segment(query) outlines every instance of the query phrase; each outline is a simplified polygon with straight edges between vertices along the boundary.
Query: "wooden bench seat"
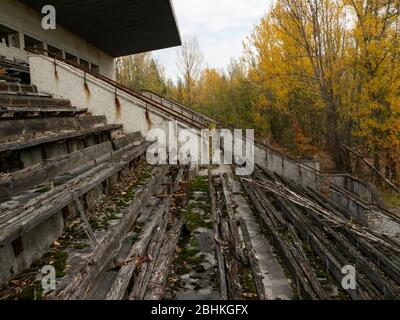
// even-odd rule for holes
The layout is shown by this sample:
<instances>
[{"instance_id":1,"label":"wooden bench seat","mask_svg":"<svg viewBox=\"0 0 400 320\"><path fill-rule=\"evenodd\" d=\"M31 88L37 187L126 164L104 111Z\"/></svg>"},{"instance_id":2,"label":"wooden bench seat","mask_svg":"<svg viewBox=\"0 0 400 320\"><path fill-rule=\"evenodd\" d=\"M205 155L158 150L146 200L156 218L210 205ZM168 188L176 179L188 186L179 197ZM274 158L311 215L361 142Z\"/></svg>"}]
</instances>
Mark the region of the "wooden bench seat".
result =
<instances>
[{"instance_id":1,"label":"wooden bench seat","mask_svg":"<svg viewBox=\"0 0 400 320\"><path fill-rule=\"evenodd\" d=\"M15 209L11 210L5 210L0 215L0 247L8 244L19 237L22 233L30 231L36 226L48 219L54 214L60 211L74 201L72 194L68 189L72 190L80 197L82 196L109 178L115 175L123 169L132 161L146 152L151 143L146 142L126 152L117 151L120 155L115 154L114 159L96 166L92 169L77 177L35 198Z\"/></svg>"},{"instance_id":2,"label":"wooden bench seat","mask_svg":"<svg viewBox=\"0 0 400 320\"><path fill-rule=\"evenodd\" d=\"M145 141L145 139L140 132L136 132L115 138L113 141L114 148L117 150L122 148L127 145L133 143L141 143Z\"/></svg>"},{"instance_id":3,"label":"wooden bench seat","mask_svg":"<svg viewBox=\"0 0 400 320\"><path fill-rule=\"evenodd\" d=\"M32 138L22 138L16 141L9 141L0 143L0 152L12 151L19 150L36 146L44 144L76 138L100 133L105 132L110 132L122 129L123 125L102 125L93 128L82 130L77 130L65 132L46 132Z\"/></svg>"},{"instance_id":4,"label":"wooden bench seat","mask_svg":"<svg viewBox=\"0 0 400 320\"><path fill-rule=\"evenodd\" d=\"M62 99L57 99L50 97L44 96L46 97L40 96L27 96L11 94L0 94L0 105L5 106L36 107L56 106L63 107L71 107L71 103L70 100Z\"/></svg>"},{"instance_id":5,"label":"wooden bench seat","mask_svg":"<svg viewBox=\"0 0 400 320\"><path fill-rule=\"evenodd\" d=\"M23 191L29 190L31 188L42 183L49 181L56 176L61 175L81 166L88 164L104 155L112 152L113 148L111 142L107 142L96 145L61 156L50 159L42 163L17 171L0 176L0 201L10 198Z\"/></svg>"},{"instance_id":6,"label":"wooden bench seat","mask_svg":"<svg viewBox=\"0 0 400 320\"><path fill-rule=\"evenodd\" d=\"M33 137L37 135L42 135L47 132L56 133L63 131L69 131L87 129L106 125L106 120L105 116L93 116L71 117L27 119L17 119L0 121L0 142L8 142L19 139Z\"/></svg>"}]
</instances>

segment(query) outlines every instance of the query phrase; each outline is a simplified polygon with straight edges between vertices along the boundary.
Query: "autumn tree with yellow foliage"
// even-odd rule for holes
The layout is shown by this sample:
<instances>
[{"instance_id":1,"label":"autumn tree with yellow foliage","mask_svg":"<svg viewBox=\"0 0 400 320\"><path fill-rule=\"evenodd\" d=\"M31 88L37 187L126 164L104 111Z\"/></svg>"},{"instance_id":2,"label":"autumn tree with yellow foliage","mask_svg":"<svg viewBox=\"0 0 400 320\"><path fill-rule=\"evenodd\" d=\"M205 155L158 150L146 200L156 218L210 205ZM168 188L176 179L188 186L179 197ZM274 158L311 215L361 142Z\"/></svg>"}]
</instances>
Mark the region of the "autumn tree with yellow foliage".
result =
<instances>
[{"instance_id":1,"label":"autumn tree with yellow foliage","mask_svg":"<svg viewBox=\"0 0 400 320\"><path fill-rule=\"evenodd\" d=\"M282 118L287 118L294 128L300 128L305 137L313 144L325 146L338 170L351 172L355 169L351 154L344 146L359 146L366 157L372 157L377 168L381 168L384 163L387 176L396 178L399 165L400 122L399 85L399 0L280 0L255 29L247 45L248 60L252 67L249 76L261 90L262 94L255 100L256 114L262 114L278 112Z\"/></svg>"},{"instance_id":2,"label":"autumn tree with yellow foliage","mask_svg":"<svg viewBox=\"0 0 400 320\"><path fill-rule=\"evenodd\" d=\"M400 102L399 98L400 90L400 60L399 23L400 1L396 0L388 1L381 1L350 0L345 3L353 8L356 15L357 21L353 36L355 43L353 63L358 76L357 83L359 90L358 112L359 124L356 134L363 142L366 152L372 156L374 160L375 167L381 170L383 163L388 178L396 179L400 163Z\"/></svg>"},{"instance_id":3,"label":"autumn tree with yellow foliage","mask_svg":"<svg viewBox=\"0 0 400 320\"><path fill-rule=\"evenodd\" d=\"M163 95L167 93L167 84L164 74L164 70L152 56L151 53L141 53L136 55L121 57L116 60L116 77L118 82L131 89L137 91L144 89L150 90Z\"/></svg>"}]
</instances>

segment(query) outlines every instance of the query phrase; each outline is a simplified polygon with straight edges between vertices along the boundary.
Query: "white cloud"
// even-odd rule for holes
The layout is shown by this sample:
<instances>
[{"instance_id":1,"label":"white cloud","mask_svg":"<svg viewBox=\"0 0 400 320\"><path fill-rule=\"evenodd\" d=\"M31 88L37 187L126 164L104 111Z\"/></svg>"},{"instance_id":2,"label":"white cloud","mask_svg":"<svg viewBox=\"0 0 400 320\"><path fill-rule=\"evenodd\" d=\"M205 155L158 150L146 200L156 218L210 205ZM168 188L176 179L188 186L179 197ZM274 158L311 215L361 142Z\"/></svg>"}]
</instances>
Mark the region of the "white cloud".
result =
<instances>
[{"instance_id":1,"label":"white cloud","mask_svg":"<svg viewBox=\"0 0 400 320\"><path fill-rule=\"evenodd\" d=\"M239 57L243 51L242 43L245 38L250 35L255 25L268 10L272 0L173 0L178 23L182 36L188 35L192 35L196 36L205 57L206 63L210 66L218 68L224 68L229 64L231 57ZM172 48L154 52L155 56L166 69L167 76L175 80L179 73L176 64L176 48Z\"/></svg>"}]
</instances>

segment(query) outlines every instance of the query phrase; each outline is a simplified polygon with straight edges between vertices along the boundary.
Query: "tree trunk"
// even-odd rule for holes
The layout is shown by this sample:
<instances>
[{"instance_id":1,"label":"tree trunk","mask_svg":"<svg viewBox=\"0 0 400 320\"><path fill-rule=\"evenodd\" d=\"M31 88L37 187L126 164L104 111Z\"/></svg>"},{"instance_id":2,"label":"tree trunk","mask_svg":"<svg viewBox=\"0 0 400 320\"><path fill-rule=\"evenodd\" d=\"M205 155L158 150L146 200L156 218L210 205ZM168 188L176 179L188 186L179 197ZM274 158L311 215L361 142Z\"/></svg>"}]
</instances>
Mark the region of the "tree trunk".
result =
<instances>
[{"instance_id":1,"label":"tree trunk","mask_svg":"<svg viewBox=\"0 0 400 320\"><path fill-rule=\"evenodd\" d=\"M337 116L336 107L333 103L328 103L327 116L327 127L326 138L328 149L333 161L334 161L336 170L343 171L351 173L351 159L349 153L344 151L342 145L344 142L341 137L339 133Z\"/></svg>"}]
</instances>

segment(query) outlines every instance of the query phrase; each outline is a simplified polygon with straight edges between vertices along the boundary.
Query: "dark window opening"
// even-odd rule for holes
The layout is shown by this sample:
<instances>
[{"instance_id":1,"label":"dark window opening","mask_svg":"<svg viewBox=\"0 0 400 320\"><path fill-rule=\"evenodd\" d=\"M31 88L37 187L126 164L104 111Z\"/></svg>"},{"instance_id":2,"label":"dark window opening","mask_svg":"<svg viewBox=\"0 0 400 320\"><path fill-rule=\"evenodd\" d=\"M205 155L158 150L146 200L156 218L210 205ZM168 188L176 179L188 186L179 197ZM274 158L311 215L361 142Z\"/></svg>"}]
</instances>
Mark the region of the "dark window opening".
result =
<instances>
[{"instance_id":1,"label":"dark window opening","mask_svg":"<svg viewBox=\"0 0 400 320\"><path fill-rule=\"evenodd\" d=\"M90 69L90 66L89 62L83 59L80 59L80 65L87 69Z\"/></svg>"},{"instance_id":2,"label":"dark window opening","mask_svg":"<svg viewBox=\"0 0 400 320\"><path fill-rule=\"evenodd\" d=\"M67 53L66 54L66 60L74 63L78 63L78 58L75 56L71 54Z\"/></svg>"},{"instance_id":3,"label":"dark window opening","mask_svg":"<svg viewBox=\"0 0 400 320\"><path fill-rule=\"evenodd\" d=\"M18 238L12 242L13 251L16 258L18 258L24 250L22 240L20 236L19 238Z\"/></svg>"},{"instance_id":4,"label":"dark window opening","mask_svg":"<svg viewBox=\"0 0 400 320\"><path fill-rule=\"evenodd\" d=\"M0 43L2 43L8 46L19 48L20 48L20 41L19 34L18 32L7 27L2 25L0 25Z\"/></svg>"},{"instance_id":5,"label":"dark window opening","mask_svg":"<svg viewBox=\"0 0 400 320\"><path fill-rule=\"evenodd\" d=\"M48 50L47 48L50 57L58 57L62 58L63 56L62 50L57 48L50 45L48 45Z\"/></svg>"},{"instance_id":6,"label":"dark window opening","mask_svg":"<svg viewBox=\"0 0 400 320\"><path fill-rule=\"evenodd\" d=\"M44 48L44 43L41 41L30 37L25 35L24 37L25 43L25 48L29 48L42 49Z\"/></svg>"},{"instance_id":7,"label":"dark window opening","mask_svg":"<svg viewBox=\"0 0 400 320\"><path fill-rule=\"evenodd\" d=\"M91 66L91 70L94 72L99 73L99 66L96 65L92 63Z\"/></svg>"},{"instance_id":8,"label":"dark window opening","mask_svg":"<svg viewBox=\"0 0 400 320\"><path fill-rule=\"evenodd\" d=\"M0 155L0 176L2 172L3 173L13 172L16 171L21 170L24 168L24 164L21 160L21 155L19 151L13 151L11 152L2 152Z\"/></svg>"}]
</instances>

